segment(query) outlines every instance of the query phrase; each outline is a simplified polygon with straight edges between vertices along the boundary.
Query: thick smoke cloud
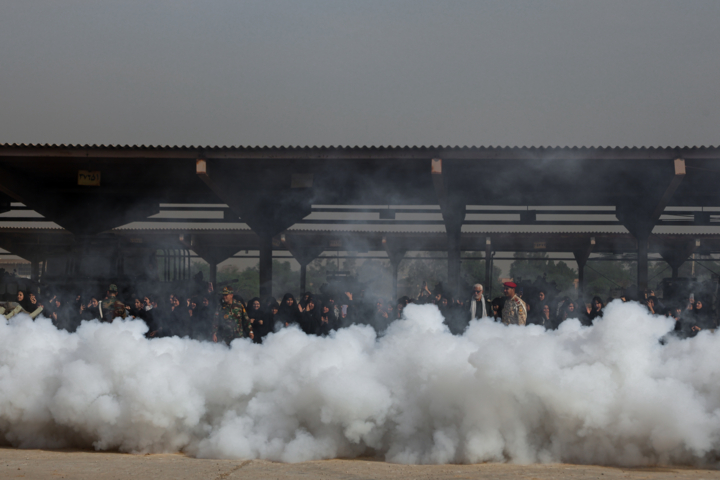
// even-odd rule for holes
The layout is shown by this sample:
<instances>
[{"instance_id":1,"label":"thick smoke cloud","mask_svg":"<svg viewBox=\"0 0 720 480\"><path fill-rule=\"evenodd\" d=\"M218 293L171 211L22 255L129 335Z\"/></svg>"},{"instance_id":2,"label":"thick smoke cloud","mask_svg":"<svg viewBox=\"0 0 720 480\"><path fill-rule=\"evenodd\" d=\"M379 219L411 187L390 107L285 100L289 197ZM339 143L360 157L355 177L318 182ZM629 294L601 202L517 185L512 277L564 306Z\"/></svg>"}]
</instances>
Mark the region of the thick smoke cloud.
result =
<instances>
[{"instance_id":1,"label":"thick smoke cloud","mask_svg":"<svg viewBox=\"0 0 720 480\"><path fill-rule=\"evenodd\" d=\"M263 458L290 462L371 454L392 462L427 463L509 461L521 463L557 461L624 465L673 464L715 465L720 447L720 337L706 331L688 340L661 339L672 329L673 321L650 315L639 305L613 302L598 325L587 329L574 320L563 323L558 331L545 332L540 326L508 327L487 320L473 322L463 336L451 336L435 306L407 306L406 319L394 323L380 339L369 326L352 326L326 338L307 336L293 327L269 336L262 346L238 339L229 347L177 338L145 339L143 322L117 320L111 324L86 322L73 334L58 330L46 319L31 320L25 316L0 323L0 436L11 445L28 448L90 447L135 452L183 452L198 457Z\"/></svg>"}]
</instances>

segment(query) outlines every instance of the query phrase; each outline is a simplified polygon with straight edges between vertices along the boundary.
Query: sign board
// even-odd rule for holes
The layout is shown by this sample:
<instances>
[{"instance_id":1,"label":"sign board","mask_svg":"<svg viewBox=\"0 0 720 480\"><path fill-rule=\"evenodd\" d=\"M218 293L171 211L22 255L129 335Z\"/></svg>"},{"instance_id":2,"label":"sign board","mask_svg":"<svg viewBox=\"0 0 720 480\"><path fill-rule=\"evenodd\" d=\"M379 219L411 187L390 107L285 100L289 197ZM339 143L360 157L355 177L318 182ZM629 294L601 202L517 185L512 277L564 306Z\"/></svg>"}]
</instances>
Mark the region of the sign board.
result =
<instances>
[{"instance_id":1,"label":"sign board","mask_svg":"<svg viewBox=\"0 0 720 480\"><path fill-rule=\"evenodd\" d=\"M538 242L534 242L534 249L546 249L546 242L544 241L536 241Z\"/></svg>"},{"instance_id":2,"label":"sign board","mask_svg":"<svg viewBox=\"0 0 720 480\"><path fill-rule=\"evenodd\" d=\"M101 176L100 171L96 171L78 170L78 185L85 186L100 186Z\"/></svg>"}]
</instances>

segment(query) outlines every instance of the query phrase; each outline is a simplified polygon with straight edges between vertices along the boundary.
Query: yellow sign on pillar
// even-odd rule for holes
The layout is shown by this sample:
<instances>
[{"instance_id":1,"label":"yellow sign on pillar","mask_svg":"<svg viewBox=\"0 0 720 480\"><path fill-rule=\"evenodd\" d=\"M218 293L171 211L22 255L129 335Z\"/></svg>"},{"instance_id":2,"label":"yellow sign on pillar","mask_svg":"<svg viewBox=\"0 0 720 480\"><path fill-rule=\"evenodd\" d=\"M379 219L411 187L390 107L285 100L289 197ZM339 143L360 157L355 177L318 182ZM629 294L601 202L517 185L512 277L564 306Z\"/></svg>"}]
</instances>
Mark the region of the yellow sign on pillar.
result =
<instances>
[{"instance_id":1,"label":"yellow sign on pillar","mask_svg":"<svg viewBox=\"0 0 720 480\"><path fill-rule=\"evenodd\" d=\"M78 170L78 185L85 186L100 186L101 176L100 171L96 171Z\"/></svg>"}]
</instances>

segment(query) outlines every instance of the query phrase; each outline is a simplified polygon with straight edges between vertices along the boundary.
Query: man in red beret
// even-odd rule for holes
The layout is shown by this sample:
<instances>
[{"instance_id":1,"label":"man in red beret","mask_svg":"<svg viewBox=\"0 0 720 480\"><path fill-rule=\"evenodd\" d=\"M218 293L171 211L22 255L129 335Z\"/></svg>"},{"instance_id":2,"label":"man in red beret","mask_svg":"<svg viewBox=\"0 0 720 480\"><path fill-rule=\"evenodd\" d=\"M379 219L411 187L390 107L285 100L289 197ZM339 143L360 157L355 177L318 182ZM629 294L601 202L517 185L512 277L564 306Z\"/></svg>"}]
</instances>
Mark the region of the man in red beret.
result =
<instances>
[{"instance_id":1,"label":"man in red beret","mask_svg":"<svg viewBox=\"0 0 720 480\"><path fill-rule=\"evenodd\" d=\"M506 325L526 325L527 315L527 308L525 304L515 293L517 286L514 282L505 282L503 285L503 292L506 299L502 313L502 322Z\"/></svg>"}]
</instances>

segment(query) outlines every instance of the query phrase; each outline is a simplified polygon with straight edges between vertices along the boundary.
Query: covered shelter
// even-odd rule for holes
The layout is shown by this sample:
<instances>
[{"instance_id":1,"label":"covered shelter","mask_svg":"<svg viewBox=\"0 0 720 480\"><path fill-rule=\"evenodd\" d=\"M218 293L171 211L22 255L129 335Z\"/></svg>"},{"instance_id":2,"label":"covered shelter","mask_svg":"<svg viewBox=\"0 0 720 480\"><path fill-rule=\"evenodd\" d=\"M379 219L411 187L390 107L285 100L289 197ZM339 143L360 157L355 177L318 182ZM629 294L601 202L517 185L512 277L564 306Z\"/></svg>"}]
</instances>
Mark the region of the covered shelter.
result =
<instances>
[{"instance_id":1,"label":"covered shelter","mask_svg":"<svg viewBox=\"0 0 720 480\"><path fill-rule=\"evenodd\" d=\"M162 214L184 212L183 227L172 232L178 247L194 251L213 266L241 250L251 248L259 250L260 295L271 296L273 249L290 251L302 267L331 246L332 238L344 235L332 230L324 236L311 228L330 225L370 228L345 234L345 249L351 243L385 251L395 270L406 251L423 249L447 251L449 289L458 292L462 251L484 251L488 260L493 251L521 250L545 241L545 250L571 252L581 268L593 251L636 252L638 288L647 289L648 251L660 252L675 271L699 245L697 228L705 228L703 245L716 245L715 218L720 214L720 195L716 186L720 176L720 147L639 148L377 147L184 147L33 145L0 144L0 213L0 247L37 263L53 248L63 248L78 257L100 255L102 239L137 222L155 224L179 221ZM23 245L14 229L20 222L53 222L64 231L63 241L54 246ZM565 237L521 231L492 234L491 226L534 228L545 225L559 225L572 229ZM616 228L615 237L587 234L599 226ZM211 223L221 225L220 231L199 227ZM41 235L42 230L30 227L26 233ZM122 234L129 246L134 237Z\"/></svg>"}]
</instances>

